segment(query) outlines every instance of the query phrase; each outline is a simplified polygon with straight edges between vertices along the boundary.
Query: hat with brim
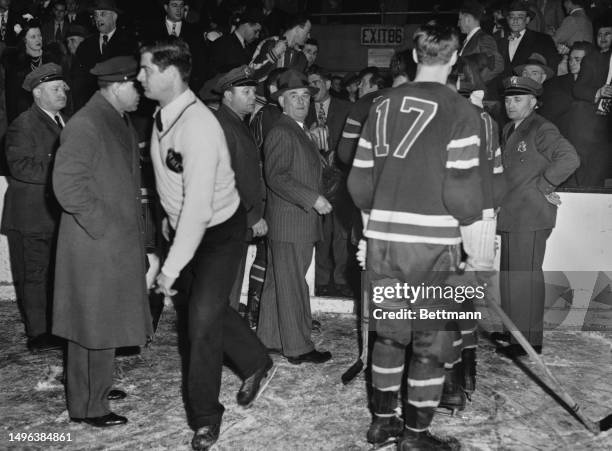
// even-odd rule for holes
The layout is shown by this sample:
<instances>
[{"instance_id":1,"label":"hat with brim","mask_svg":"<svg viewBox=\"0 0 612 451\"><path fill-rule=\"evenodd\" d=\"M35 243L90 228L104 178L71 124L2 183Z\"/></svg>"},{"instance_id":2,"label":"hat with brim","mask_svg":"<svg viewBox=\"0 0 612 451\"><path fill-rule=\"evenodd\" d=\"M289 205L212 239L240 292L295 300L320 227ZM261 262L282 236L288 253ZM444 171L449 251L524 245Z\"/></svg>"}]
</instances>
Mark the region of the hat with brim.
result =
<instances>
[{"instance_id":1,"label":"hat with brim","mask_svg":"<svg viewBox=\"0 0 612 451\"><path fill-rule=\"evenodd\" d=\"M118 14L122 14L123 11L118 8L116 4L115 0L96 0L90 8L92 12L97 10L101 10L112 11Z\"/></svg>"},{"instance_id":2,"label":"hat with brim","mask_svg":"<svg viewBox=\"0 0 612 451\"><path fill-rule=\"evenodd\" d=\"M138 63L134 57L130 56L118 56L96 64L90 71L91 74L97 77L98 81L109 82L126 82L135 80L138 73Z\"/></svg>"},{"instance_id":3,"label":"hat with brim","mask_svg":"<svg viewBox=\"0 0 612 451\"><path fill-rule=\"evenodd\" d=\"M512 76L503 80L504 96L525 95L533 95L537 97L542 94L542 85L531 79L526 77Z\"/></svg>"},{"instance_id":4,"label":"hat with brim","mask_svg":"<svg viewBox=\"0 0 612 451\"><path fill-rule=\"evenodd\" d=\"M522 73L526 66L537 66L541 68L546 74L546 78L548 79L552 78L555 74L552 68L547 65L547 61L545 57L538 53L532 53L524 64L515 67L514 72L517 75L522 76Z\"/></svg>"},{"instance_id":5,"label":"hat with brim","mask_svg":"<svg viewBox=\"0 0 612 451\"><path fill-rule=\"evenodd\" d=\"M529 17L533 19L535 12L531 8L527 1L523 1L517 0L519 1L512 1L504 10L504 16L507 16L509 12L518 11L522 11L526 12Z\"/></svg>"},{"instance_id":6,"label":"hat with brim","mask_svg":"<svg viewBox=\"0 0 612 451\"><path fill-rule=\"evenodd\" d=\"M64 80L62 69L60 66L54 63L46 63L37 68L33 71L27 74L22 85L23 89L30 92L42 83L59 80Z\"/></svg>"},{"instance_id":7,"label":"hat with brim","mask_svg":"<svg viewBox=\"0 0 612 451\"><path fill-rule=\"evenodd\" d=\"M217 80L214 87L213 92L219 94L223 94L225 91L234 87L249 86L257 86L257 81L250 77L251 71L246 65L235 68L226 73L221 75Z\"/></svg>"},{"instance_id":8,"label":"hat with brim","mask_svg":"<svg viewBox=\"0 0 612 451\"><path fill-rule=\"evenodd\" d=\"M277 101L280 96L287 91L297 89L305 88L309 90L310 95L314 95L318 92L318 88L311 87L305 74L293 69L290 69L280 75L277 82L278 90L270 95L273 101Z\"/></svg>"},{"instance_id":9,"label":"hat with brim","mask_svg":"<svg viewBox=\"0 0 612 451\"><path fill-rule=\"evenodd\" d=\"M70 24L66 32L66 38L77 36L79 36L85 38L90 34L86 28L84 26L76 24Z\"/></svg>"}]
</instances>

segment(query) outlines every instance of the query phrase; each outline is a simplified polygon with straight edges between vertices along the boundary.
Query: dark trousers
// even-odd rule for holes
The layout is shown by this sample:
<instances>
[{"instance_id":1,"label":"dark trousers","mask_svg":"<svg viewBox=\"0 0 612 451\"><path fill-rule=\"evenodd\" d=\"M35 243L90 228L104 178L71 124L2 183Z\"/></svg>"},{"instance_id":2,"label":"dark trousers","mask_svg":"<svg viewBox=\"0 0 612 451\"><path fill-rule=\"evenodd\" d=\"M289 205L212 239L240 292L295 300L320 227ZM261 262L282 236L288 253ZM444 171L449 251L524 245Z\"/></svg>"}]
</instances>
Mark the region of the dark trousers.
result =
<instances>
[{"instance_id":1,"label":"dark trousers","mask_svg":"<svg viewBox=\"0 0 612 451\"><path fill-rule=\"evenodd\" d=\"M85 348L74 342L68 340L66 362L66 387L68 410L70 418L87 418L103 416L110 412L109 403L107 397L112 385L113 379L115 349L91 349Z\"/></svg>"},{"instance_id":2,"label":"dark trousers","mask_svg":"<svg viewBox=\"0 0 612 451\"><path fill-rule=\"evenodd\" d=\"M347 269L348 253L348 232L337 213L333 212L323 216L323 239L316 243L315 262L315 281L317 286L323 286L331 284L333 275L333 282L338 285L347 285L347 280L346 273Z\"/></svg>"},{"instance_id":3,"label":"dark trousers","mask_svg":"<svg viewBox=\"0 0 612 451\"><path fill-rule=\"evenodd\" d=\"M312 260L313 243L292 243L268 240L268 264L261 301L257 334L265 345L270 348L281 349L284 356L297 356L308 352L314 349L314 345L311 339L312 320L308 287L305 277Z\"/></svg>"},{"instance_id":4,"label":"dark trousers","mask_svg":"<svg viewBox=\"0 0 612 451\"><path fill-rule=\"evenodd\" d=\"M18 302L28 337L33 338L51 330L51 320L52 304L51 287L52 261L54 257L55 236L51 234L23 234L17 231L8 231L7 235L9 247L12 271Z\"/></svg>"},{"instance_id":5,"label":"dark trousers","mask_svg":"<svg viewBox=\"0 0 612 451\"><path fill-rule=\"evenodd\" d=\"M243 378L247 378L266 363L269 358L265 348L235 310L230 307L228 300L240 261L246 225L246 216L243 208L239 207L238 211L229 219L223 223L208 229L192 260L182 272L177 287L188 295L188 315L189 357L187 380L187 395L192 427L196 428L221 422L224 406L219 402L219 397L223 360L224 355L230 360Z\"/></svg>"},{"instance_id":6,"label":"dark trousers","mask_svg":"<svg viewBox=\"0 0 612 451\"><path fill-rule=\"evenodd\" d=\"M500 290L502 308L519 330L533 346L541 346L543 339L543 326L545 295L544 275L542 269L547 240L551 233L551 229L526 232L501 232Z\"/></svg>"}]
</instances>

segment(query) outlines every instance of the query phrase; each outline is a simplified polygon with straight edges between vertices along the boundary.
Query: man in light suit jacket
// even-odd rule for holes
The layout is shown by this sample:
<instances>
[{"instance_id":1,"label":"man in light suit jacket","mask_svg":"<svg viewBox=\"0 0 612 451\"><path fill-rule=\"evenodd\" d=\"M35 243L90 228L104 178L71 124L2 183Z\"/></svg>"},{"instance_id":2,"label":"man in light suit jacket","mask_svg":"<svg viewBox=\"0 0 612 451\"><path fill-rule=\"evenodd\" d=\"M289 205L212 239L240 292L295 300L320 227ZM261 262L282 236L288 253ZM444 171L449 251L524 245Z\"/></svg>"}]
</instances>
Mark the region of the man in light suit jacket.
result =
<instances>
[{"instance_id":1,"label":"man in light suit jacket","mask_svg":"<svg viewBox=\"0 0 612 451\"><path fill-rule=\"evenodd\" d=\"M309 86L306 76L295 70L288 70L279 77L278 85L279 89L272 97L279 102L284 112L266 138L264 145L264 168L268 194L265 217L269 228L268 266L261 301L259 323L257 333L261 340L268 348L282 352L291 364L312 363L323 363L331 358L331 353L317 351L311 339L312 321L308 288L305 277L312 259L314 243L321 238L321 221L320 216L331 212L332 206L322 194L322 165L318 150L305 131L304 124L308 111L311 94L316 91Z\"/></svg>"},{"instance_id":2,"label":"man in light suit jacket","mask_svg":"<svg viewBox=\"0 0 612 451\"><path fill-rule=\"evenodd\" d=\"M511 76L517 65L525 64L532 53L538 53L544 56L550 67L556 68L560 62L561 58L557 52L554 42L550 36L543 33L533 31L526 28L533 16L533 12L530 8L528 3L523 1L513 1L507 9L505 14L510 30L510 35L506 38L498 40L498 48L504 60L504 68L503 77Z\"/></svg>"}]
</instances>

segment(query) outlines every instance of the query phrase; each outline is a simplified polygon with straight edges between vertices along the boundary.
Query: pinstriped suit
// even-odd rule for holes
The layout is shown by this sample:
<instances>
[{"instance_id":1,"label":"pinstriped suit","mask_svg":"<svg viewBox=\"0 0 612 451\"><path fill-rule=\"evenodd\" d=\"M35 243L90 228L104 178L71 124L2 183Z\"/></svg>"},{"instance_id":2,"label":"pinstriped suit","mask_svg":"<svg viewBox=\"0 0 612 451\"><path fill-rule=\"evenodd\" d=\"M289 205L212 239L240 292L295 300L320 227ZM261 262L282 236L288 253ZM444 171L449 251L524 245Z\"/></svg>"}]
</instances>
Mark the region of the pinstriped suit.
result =
<instances>
[{"instance_id":1,"label":"pinstriped suit","mask_svg":"<svg viewBox=\"0 0 612 451\"><path fill-rule=\"evenodd\" d=\"M283 114L269 133L264 144L264 168L268 192L265 216L269 229L268 269L262 295L258 331L258 336L267 347L279 349L287 356L297 356L315 349L310 337L311 329L311 317L308 288L304 277L311 261L314 243L321 239L321 218L312 207L322 191L321 161L317 149L300 125L288 116Z\"/></svg>"}]
</instances>

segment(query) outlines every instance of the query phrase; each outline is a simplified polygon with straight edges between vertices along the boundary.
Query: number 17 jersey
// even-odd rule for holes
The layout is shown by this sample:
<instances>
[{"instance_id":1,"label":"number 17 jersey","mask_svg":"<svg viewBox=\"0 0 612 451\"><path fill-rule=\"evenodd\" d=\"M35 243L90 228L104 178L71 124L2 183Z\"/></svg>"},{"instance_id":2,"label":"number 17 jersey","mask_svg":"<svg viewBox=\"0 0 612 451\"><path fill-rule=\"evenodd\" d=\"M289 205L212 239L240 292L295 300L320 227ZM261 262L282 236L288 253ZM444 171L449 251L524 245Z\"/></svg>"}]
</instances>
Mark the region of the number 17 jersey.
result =
<instances>
[{"instance_id":1,"label":"number 17 jersey","mask_svg":"<svg viewBox=\"0 0 612 451\"><path fill-rule=\"evenodd\" d=\"M480 122L478 114L469 102L442 84L431 82L414 82L390 90L372 106L360 137L358 147L348 181L348 187L355 203L369 218L364 234L369 239L410 243L427 243L448 245L461 243L459 225L467 225L478 219L482 213L483 199L479 170Z\"/></svg>"}]
</instances>

